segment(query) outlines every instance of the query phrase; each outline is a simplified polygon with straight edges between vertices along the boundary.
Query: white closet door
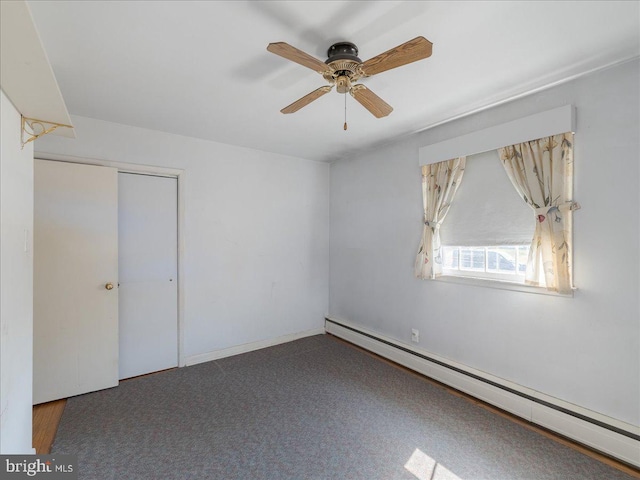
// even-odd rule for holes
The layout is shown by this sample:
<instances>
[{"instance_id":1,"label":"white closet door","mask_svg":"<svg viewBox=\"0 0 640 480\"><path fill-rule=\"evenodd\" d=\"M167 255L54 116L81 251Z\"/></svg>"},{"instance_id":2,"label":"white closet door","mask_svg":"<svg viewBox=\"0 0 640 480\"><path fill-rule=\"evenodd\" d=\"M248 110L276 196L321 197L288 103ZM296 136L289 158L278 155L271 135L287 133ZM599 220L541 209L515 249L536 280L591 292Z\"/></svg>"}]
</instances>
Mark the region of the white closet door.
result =
<instances>
[{"instance_id":1,"label":"white closet door","mask_svg":"<svg viewBox=\"0 0 640 480\"><path fill-rule=\"evenodd\" d=\"M34 331L33 400L35 404L72 396L118 385L118 291L116 287L118 276L117 169L110 168L40 160L35 160L34 176Z\"/></svg>"},{"instance_id":2,"label":"white closet door","mask_svg":"<svg viewBox=\"0 0 640 480\"><path fill-rule=\"evenodd\" d=\"M123 379L178 366L177 281L177 179L164 177L124 173L118 173L119 196L119 299L120 349L119 378Z\"/></svg>"}]
</instances>

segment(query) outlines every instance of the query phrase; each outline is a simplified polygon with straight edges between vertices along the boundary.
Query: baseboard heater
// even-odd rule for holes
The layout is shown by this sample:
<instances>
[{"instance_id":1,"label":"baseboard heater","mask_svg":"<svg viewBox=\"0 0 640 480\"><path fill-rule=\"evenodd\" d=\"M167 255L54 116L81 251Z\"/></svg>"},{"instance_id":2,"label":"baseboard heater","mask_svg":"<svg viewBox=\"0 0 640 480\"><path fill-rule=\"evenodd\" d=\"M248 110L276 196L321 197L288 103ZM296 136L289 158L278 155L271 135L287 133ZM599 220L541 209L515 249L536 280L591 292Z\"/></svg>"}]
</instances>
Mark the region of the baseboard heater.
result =
<instances>
[{"instance_id":1,"label":"baseboard heater","mask_svg":"<svg viewBox=\"0 0 640 480\"><path fill-rule=\"evenodd\" d=\"M325 323L325 331L397 363L473 396L527 420L572 439L636 467L640 467L640 428L610 418L554 398L531 389L496 378L492 379L487 375L467 367L440 359L433 355L404 346L400 343L347 321L327 317Z\"/></svg>"}]
</instances>

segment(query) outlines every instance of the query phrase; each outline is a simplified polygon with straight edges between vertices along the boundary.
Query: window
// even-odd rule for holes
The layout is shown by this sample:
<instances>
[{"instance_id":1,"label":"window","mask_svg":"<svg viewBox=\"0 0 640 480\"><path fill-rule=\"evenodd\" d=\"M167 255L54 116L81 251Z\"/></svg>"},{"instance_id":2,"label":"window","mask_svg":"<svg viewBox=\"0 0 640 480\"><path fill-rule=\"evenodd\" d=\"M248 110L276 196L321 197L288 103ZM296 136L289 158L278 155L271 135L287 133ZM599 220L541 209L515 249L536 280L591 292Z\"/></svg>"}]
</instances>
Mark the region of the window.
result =
<instances>
[{"instance_id":1,"label":"window","mask_svg":"<svg viewBox=\"0 0 640 480\"><path fill-rule=\"evenodd\" d=\"M422 167L424 222L423 233L416 257L415 274L420 279L433 279L445 274L445 261L449 275L491 278L512 269L515 280L519 282L520 247L531 245L525 272L525 283L564 295L573 294L572 255L572 213L581 206L573 200L573 149L575 126L575 109L570 104L550 110L419 148L419 163ZM494 158L487 163L504 169L501 175L490 167L471 170L484 154ZM504 200L509 183L522 201ZM466 160L466 173L455 177L452 162L458 162L464 172ZM431 164L446 165L446 170L427 168ZM471 156L469 152L486 152ZM516 259L509 253L516 253Z\"/></svg>"},{"instance_id":2,"label":"window","mask_svg":"<svg viewBox=\"0 0 640 480\"><path fill-rule=\"evenodd\" d=\"M486 246L482 247L448 246L443 246L443 274L452 276L477 277L517 283L524 283L528 255L530 245L508 245L506 246Z\"/></svg>"},{"instance_id":3,"label":"window","mask_svg":"<svg viewBox=\"0 0 640 480\"><path fill-rule=\"evenodd\" d=\"M513 187L500 162L497 151L492 151L468 156L464 175L455 199L441 228L443 275L448 276L481 278L491 280L524 284L527 261L534 228L533 213L530 207L523 202Z\"/></svg>"}]
</instances>

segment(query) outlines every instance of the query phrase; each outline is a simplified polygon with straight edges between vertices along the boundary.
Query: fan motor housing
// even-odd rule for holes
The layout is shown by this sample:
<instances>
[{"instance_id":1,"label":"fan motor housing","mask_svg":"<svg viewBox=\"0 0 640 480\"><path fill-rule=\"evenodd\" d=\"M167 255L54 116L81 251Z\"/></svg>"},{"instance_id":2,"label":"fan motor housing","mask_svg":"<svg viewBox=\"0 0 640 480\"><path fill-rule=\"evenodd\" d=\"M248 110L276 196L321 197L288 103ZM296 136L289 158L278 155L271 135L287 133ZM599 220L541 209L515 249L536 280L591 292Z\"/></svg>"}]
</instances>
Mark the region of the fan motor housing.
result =
<instances>
[{"instance_id":1,"label":"fan motor housing","mask_svg":"<svg viewBox=\"0 0 640 480\"><path fill-rule=\"evenodd\" d=\"M357 57L358 49L353 43L347 42L340 42L332 45L328 50L328 59L324 62L332 69L323 75L325 79L331 83L336 85L338 93L347 93L351 88L351 84L359 79L362 75L360 68L362 61Z\"/></svg>"},{"instance_id":2,"label":"fan motor housing","mask_svg":"<svg viewBox=\"0 0 640 480\"><path fill-rule=\"evenodd\" d=\"M339 42L334 44L328 49L327 54L328 58L325 63L329 64L337 60L350 60L359 63L363 63L358 56L358 49L356 45L352 43L348 42Z\"/></svg>"}]
</instances>

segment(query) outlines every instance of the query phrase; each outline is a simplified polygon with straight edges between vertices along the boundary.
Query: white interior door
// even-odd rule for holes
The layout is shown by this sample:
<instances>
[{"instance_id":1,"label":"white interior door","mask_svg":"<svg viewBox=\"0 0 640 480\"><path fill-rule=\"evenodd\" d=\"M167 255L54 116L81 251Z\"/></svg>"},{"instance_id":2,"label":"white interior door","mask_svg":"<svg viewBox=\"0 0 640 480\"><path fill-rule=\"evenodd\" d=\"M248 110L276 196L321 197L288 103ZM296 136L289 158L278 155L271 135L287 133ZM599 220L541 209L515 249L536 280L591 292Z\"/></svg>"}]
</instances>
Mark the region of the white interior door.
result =
<instances>
[{"instance_id":1,"label":"white interior door","mask_svg":"<svg viewBox=\"0 0 640 480\"><path fill-rule=\"evenodd\" d=\"M119 173L119 297L120 351L119 378L122 379L178 366L177 278L177 179L146 175Z\"/></svg>"},{"instance_id":2,"label":"white interior door","mask_svg":"<svg viewBox=\"0 0 640 480\"><path fill-rule=\"evenodd\" d=\"M117 169L111 168L40 160L36 160L34 175L34 332L33 399L36 404L118 385L118 288L108 289L108 283L116 287L118 275Z\"/></svg>"}]
</instances>

